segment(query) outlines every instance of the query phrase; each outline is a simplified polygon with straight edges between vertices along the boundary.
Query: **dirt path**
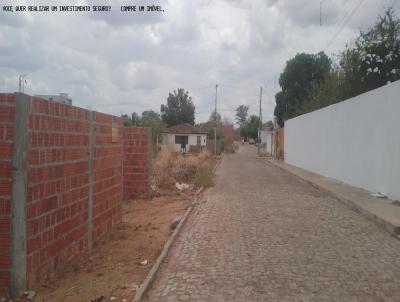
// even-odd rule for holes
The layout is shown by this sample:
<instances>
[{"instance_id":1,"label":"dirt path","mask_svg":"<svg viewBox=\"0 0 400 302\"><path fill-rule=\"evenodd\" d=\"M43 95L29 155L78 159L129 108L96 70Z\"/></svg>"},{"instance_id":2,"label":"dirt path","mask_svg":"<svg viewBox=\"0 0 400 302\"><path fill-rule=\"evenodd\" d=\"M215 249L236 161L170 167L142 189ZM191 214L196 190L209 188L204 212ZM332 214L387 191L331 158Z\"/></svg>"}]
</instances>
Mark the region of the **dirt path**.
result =
<instances>
[{"instance_id":1,"label":"dirt path","mask_svg":"<svg viewBox=\"0 0 400 302\"><path fill-rule=\"evenodd\" d=\"M164 244L171 236L170 224L173 219L182 215L190 203L187 198L174 196L155 198L151 201L144 200L125 204L124 208L123 221L110 236L110 239L96 247L91 255L84 255L80 258L75 260L67 269L59 274L60 278L56 279L46 286L41 288L34 302L85 302L104 296L103 302L110 301L111 296L115 298L111 300L116 302L125 301L132 301L137 287L145 278L159 254ZM141 265L140 261L148 259L148 265Z\"/></svg>"},{"instance_id":2,"label":"dirt path","mask_svg":"<svg viewBox=\"0 0 400 302\"><path fill-rule=\"evenodd\" d=\"M217 172L216 186L203 198L207 201L198 207L186 224L150 293L148 301L343 301L400 301L400 242L378 227L342 204L288 173L268 164L262 159L256 157L256 147L246 145L236 154L225 157Z\"/></svg>"}]
</instances>

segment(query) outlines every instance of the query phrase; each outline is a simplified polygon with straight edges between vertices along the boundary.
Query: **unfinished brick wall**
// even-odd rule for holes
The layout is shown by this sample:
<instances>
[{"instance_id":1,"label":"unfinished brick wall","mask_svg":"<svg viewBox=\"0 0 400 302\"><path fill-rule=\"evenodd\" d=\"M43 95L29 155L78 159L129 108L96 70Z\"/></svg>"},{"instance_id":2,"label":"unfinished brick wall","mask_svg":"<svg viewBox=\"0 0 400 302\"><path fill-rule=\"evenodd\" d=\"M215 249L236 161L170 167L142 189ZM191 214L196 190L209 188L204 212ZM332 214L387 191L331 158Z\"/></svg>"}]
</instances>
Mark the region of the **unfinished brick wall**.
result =
<instances>
[{"instance_id":1,"label":"unfinished brick wall","mask_svg":"<svg viewBox=\"0 0 400 302\"><path fill-rule=\"evenodd\" d=\"M95 242L102 238L117 222L121 221L122 216L121 207L121 203L123 191L122 172L123 157L122 124L122 119L117 117L96 112L94 114L94 148L93 169L94 173L93 198L93 240Z\"/></svg>"},{"instance_id":2,"label":"unfinished brick wall","mask_svg":"<svg viewBox=\"0 0 400 302\"><path fill-rule=\"evenodd\" d=\"M26 221L21 221L26 227L26 251L22 251L26 258L26 283L29 288L34 288L50 277L70 259L103 238L122 219L122 200L125 192L129 192L129 198L140 193L148 193L143 189L148 187L147 170L141 168L149 165L147 129L141 128L130 129L122 127L122 118L24 95L29 104L27 118L28 149L26 159L27 172L26 183L26 200L22 202L26 210ZM0 94L0 288L0 298L10 290L11 274L10 257L13 257L11 250L11 207L15 202L12 198L12 179L13 133L15 120L16 100L20 94ZM123 178L123 165L126 165L128 176Z\"/></svg>"},{"instance_id":3,"label":"unfinished brick wall","mask_svg":"<svg viewBox=\"0 0 400 302\"><path fill-rule=\"evenodd\" d=\"M29 124L28 171L27 219L27 256L28 286L33 286L41 282L66 261L87 247L88 217L88 137L89 133L88 110L31 97L30 104Z\"/></svg>"},{"instance_id":4,"label":"unfinished brick wall","mask_svg":"<svg viewBox=\"0 0 400 302\"><path fill-rule=\"evenodd\" d=\"M15 108L15 94L0 94L0 294L6 292L10 278L10 267L11 227L11 195L12 173L12 162L14 130Z\"/></svg>"},{"instance_id":5,"label":"unfinished brick wall","mask_svg":"<svg viewBox=\"0 0 400 302\"><path fill-rule=\"evenodd\" d=\"M150 193L149 189L151 169L151 161L149 158L151 155L151 142L148 137L151 137L147 128L131 127L133 128L124 128L124 161L123 172L124 192L123 190L124 199L130 199L136 197L148 197Z\"/></svg>"}]
</instances>

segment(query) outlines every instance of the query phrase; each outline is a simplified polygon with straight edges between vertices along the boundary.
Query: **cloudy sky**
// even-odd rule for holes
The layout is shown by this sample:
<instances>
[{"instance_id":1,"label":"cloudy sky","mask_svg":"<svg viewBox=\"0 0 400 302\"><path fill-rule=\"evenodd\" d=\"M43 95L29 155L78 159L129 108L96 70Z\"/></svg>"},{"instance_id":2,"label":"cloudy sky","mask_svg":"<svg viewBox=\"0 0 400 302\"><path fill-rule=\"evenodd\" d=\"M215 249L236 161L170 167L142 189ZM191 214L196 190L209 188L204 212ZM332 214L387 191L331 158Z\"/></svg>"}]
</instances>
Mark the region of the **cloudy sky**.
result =
<instances>
[{"instance_id":1,"label":"cloudy sky","mask_svg":"<svg viewBox=\"0 0 400 302\"><path fill-rule=\"evenodd\" d=\"M366 29L373 25L378 15L393 4L395 0L322 0L322 26L320 26L320 0L141 0L80 0L51 1L25 0L0 0L0 92L13 92L18 90L18 75L28 73L26 94L55 94L66 92L71 96L75 105L113 114L139 112L151 109L159 111L161 103L165 103L169 92L181 87L190 91L196 107L196 122L206 121L214 106L215 84L219 83L218 94L218 110L223 116L233 121L236 107L241 104L249 104L251 113L258 112L259 87L263 85L263 121L273 118L274 95L279 89L278 78L287 60L299 52L315 53L324 49L330 56L344 48L346 43L351 45L360 29ZM111 5L111 13L85 12L9 13L1 10L3 5L56 5ZM120 5L152 5L161 5L165 12L158 13L121 13ZM395 10L399 16L400 4L396 3Z\"/></svg>"}]
</instances>

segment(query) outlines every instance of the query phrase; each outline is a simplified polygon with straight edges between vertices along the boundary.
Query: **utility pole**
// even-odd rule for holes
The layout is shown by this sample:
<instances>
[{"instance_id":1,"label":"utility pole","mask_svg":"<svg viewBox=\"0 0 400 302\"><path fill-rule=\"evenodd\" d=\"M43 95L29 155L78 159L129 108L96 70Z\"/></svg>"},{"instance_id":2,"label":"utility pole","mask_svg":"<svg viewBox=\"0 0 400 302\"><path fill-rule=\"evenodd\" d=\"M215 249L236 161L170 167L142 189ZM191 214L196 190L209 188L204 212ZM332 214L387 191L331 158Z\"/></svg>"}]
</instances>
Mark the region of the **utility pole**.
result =
<instances>
[{"instance_id":1,"label":"utility pole","mask_svg":"<svg viewBox=\"0 0 400 302\"><path fill-rule=\"evenodd\" d=\"M217 112L217 98L218 84L216 84L215 89L215 115Z\"/></svg>"},{"instance_id":2,"label":"utility pole","mask_svg":"<svg viewBox=\"0 0 400 302\"><path fill-rule=\"evenodd\" d=\"M259 109L259 120L258 143L258 156L260 156L260 150L261 138L262 120L262 93L263 89L264 88L260 87L260 92Z\"/></svg>"},{"instance_id":3,"label":"utility pole","mask_svg":"<svg viewBox=\"0 0 400 302\"><path fill-rule=\"evenodd\" d=\"M217 130L217 119L216 121L217 115L217 98L218 84L216 84L215 91L215 107L214 116L215 120L214 135L214 151L215 157L217 154L217 136L216 138Z\"/></svg>"}]
</instances>

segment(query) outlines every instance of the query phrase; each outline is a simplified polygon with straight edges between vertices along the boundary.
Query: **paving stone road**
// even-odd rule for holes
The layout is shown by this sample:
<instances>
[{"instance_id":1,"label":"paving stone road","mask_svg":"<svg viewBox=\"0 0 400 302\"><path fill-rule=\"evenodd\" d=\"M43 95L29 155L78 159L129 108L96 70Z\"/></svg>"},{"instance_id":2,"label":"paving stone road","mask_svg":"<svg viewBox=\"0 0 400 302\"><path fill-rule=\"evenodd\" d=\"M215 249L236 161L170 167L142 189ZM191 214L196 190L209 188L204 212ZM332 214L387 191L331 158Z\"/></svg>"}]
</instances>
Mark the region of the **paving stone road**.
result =
<instances>
[{"instance_id":1,"label":"paving stone road","mask_svg":"<svg viewBox=\"0 0 400 302\"><path fill-rule=\"evenodd\" d=\"M184 227L157 279L149 293L148 301L339 301L400 301L400 242L374 224L331 197L321 192L292 175L256 157L256 147L245 145L237 154L226 156L218 169L216 186L205 194L207 201L198 206Z\"/></svg>"}]
</instances>

